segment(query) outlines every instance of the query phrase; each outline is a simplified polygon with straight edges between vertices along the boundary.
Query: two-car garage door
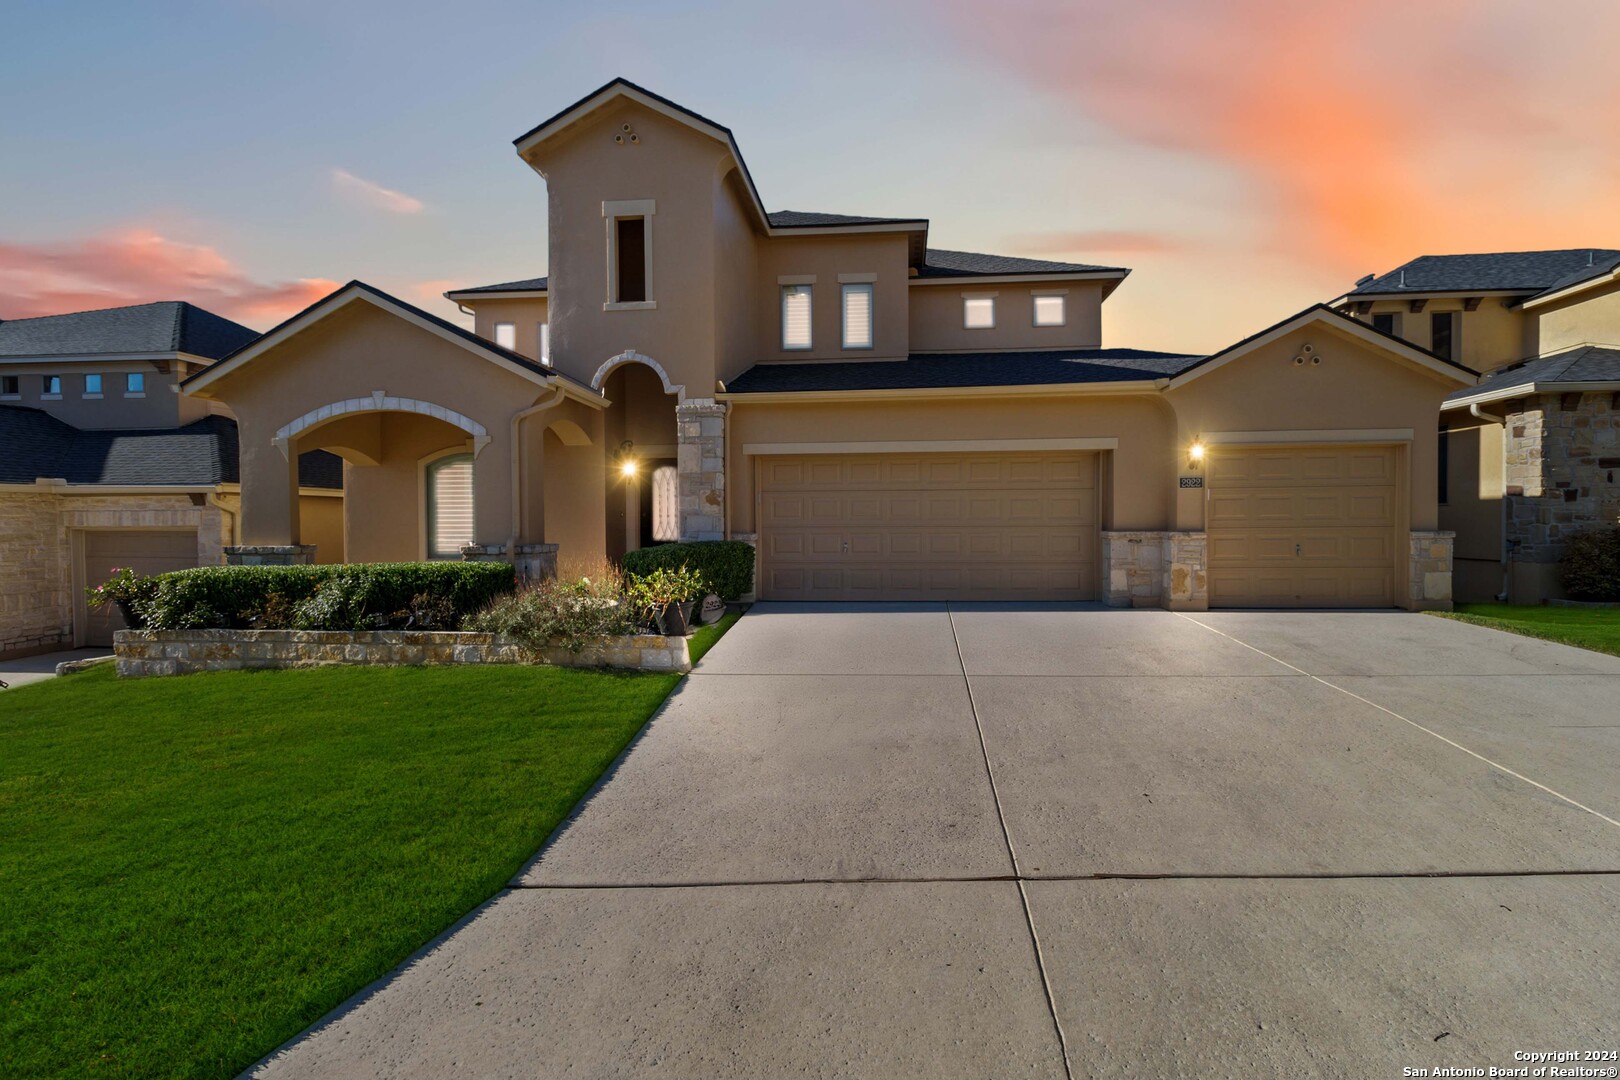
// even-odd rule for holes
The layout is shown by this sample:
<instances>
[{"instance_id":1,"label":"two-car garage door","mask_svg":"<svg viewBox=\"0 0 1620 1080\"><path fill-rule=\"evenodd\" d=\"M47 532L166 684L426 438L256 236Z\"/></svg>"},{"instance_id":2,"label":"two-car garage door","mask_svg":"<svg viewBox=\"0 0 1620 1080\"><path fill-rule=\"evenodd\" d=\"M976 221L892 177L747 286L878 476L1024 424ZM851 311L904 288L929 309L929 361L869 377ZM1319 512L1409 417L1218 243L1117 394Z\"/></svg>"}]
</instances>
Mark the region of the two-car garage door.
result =
<instances>
[{"instance_id":1,"label":"two-car garage door","mask_svg":"<svg viewBox=\"0 0 1620 1080\"><path fill-rule=\"evenodd\" d=\"M763 595L774 600L1083 600L1096 596L1098 536L1097 453L1073 451L1031 452L990 451L946 453L859 453L762 457L758 471Z\"/></svg>"}]
</instances>

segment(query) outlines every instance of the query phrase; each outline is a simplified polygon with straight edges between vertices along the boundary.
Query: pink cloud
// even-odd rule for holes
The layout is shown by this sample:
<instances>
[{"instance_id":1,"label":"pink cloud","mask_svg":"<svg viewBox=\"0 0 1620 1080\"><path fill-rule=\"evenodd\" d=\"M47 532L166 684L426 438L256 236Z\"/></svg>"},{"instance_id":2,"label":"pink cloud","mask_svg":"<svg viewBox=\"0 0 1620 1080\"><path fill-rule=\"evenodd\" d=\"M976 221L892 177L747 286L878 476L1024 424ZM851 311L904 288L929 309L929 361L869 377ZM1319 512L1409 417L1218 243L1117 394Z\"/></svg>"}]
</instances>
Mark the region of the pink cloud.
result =
<instances>
[{"instance_id":1,"label":"pink cloud","mask_svg":"<svg viewBox=\"0 0 1620 1080\"><path fill-rule=\"evenodd\" d=\"M1367 0L1353 9L1296 0L1168 0L1130 5L1091 0L1021 0L986 18L983 4L946 0L938 5L964 52L990 61L1076 113L1104 123L1129 142L1177 151L1245 176L1271 228L1254 246L1351 274L1380 269L1420 253L1609 244L1620 239L1620 86L1609 78L1606 52L1620 31L1620 7L1585 1L1537 12L1508 0Z\"/></svg>"},{"instance_id":2,"label":"pink cloud","mask_svg":"<svg viewBox=\"0 0 1620 1080\"><path fill-rule=\"evenodd\" d=\"M342 195L369 206L395 214L412 215L421 213L425 207L421 200L358 176L342 168L333 168L332 173L333 188Z\"/></svg>"},{"instance_id":3,"label":"pink cloud","mask_svg":"<svg viewBox=\"0 0 1620 1080\"><path fill-rule=\"evenodd\" d=\"M270 283L255 281L214 248L177 241L146 228L131 228L71 242L51 244L0 244L0 318L21 318L166 300L186 300L221 315L251 325L268 326L309 305L338 286L325 278Z\"/></svg>"}]
</instances>

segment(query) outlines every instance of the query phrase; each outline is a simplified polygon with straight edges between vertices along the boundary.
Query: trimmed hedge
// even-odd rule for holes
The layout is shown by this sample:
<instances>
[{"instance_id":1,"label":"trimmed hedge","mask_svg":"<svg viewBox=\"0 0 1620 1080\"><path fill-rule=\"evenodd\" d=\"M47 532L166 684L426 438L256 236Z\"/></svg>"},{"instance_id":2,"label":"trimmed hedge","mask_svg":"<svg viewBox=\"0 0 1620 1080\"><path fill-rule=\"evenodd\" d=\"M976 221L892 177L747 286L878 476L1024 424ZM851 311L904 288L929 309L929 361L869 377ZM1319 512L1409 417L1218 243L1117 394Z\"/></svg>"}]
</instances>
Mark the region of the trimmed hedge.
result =
<instances>
[{"instance_id":1,"label":"trimmed hedge","mask_svg":"<svg viewBox=\"0 0 1620 1080\"><path fill-rule=\"evenodd\" d=\"M505 563L427 562L403 563L275 566L216 566L177 571L155 576L148 594L135 603L148 629L250 628L326 630L368 629L410 623L420 627L448 628L516 587L514 569Z\"/></svg>"},{"instance_id":2,"label":"trimmed hedge","mask_svg":"<svg viewBox=\"0 0 1620 1080\"><path fill-rule=\"evenodd\" d=\"M753 591L753 578L755 559L753 546L743 541L698 541L694 542L663 544L627 552L621 562L629 575L642 575L654 569L678 569L683 566L700 573L711 590L726 600L735 600Z\"/></svg>"},{"instance_id":3,"label":"trimmed hedge","mask_svg":"<svg viewBox=\"0 0 1620 1080\"><path fill-rule=\"evenodd\" d=\"M1587 601L1620 601L1620 528L1592 528L1570 537L1560 563L1560 580L1567 594L1573 599Z\"/></svg>"}]
</instances>

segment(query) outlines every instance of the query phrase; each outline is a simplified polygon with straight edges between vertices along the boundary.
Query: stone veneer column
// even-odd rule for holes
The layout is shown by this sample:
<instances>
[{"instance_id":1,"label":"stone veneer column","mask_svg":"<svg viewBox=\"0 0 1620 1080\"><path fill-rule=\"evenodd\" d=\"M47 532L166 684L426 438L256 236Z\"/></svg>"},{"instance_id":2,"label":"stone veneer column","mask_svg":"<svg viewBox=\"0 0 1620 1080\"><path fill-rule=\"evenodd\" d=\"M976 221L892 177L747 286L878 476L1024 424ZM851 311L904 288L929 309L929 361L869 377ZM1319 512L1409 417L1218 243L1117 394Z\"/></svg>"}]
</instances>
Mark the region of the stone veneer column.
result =
<instances>
[{"instance_id":1,"label":"stone veneer column","mask_svg":"<svg viewBox=\"0 0 1620 1080\"><path fill-rule=\"evenodd\" d=\"M1156 531L1121 531L1101 533L1103 591L1102 600L1110 606L1123 607L1149 607L1158 605L1162 595L1164 533Z\"/></svg>"},{"instance_id":2,"label":"stone veneer column","mask_svg":"<svg viewBox=\"0 0 1620 1080\"><path fill-rule=\"evenodd\" d=\"M559 545L547 543L540 544L494 545L474 544L464 545L461 550L461 560L471 562L498 562L511 564L518 578L528 581L551 579L557 577L557 561Z\"/></svg>"},{"instance_id":3,"label":"stone veneer column","mask_svg":"<svg viewBox=\"0 0 1620 1080\"><path fill-rule=\"evenodd\" d=\"M1434 610L1448 611L1452 609L1452 588L1453 552L1455 532L1434 530L1411 530L1409 545L1409 574L1406 606L1413 611Z\"/></svg>"},{"instance_id":4,"label":"stone veneer column","mask_svg":"<svg viewBox=\"0 0 1620 1080\"><path fill-rule=\"evenodd\" d=\"M677 406L678 457L680 536L681 541L718 540L725 538L725 440L726 406L711 399L691 399Z\"/></svg>"},{"instance_id":5,"label":"stone veneer column","mask_svg":"<svg viewBox=\"0 0 1620 1080\"><path fill-rule=\"evenodd\" d=\"M227 546L223 548L225 565L305 565L315 563L316 545L259 545Z\"/></svg>"},{"instance_id":6,"label":"stone veneer column","mask_svg":"<svg viewBox=\"0 0 1620 1080\"><path fill-rule=\"evenodd\" d=\"M1162 563L1165 569L1165 579L1162 594L1165 607L1171 610L1208 610L1207 559L1207 534L1202 532L1173 532L1164 534Z\"/></svg>"}]
</instances>

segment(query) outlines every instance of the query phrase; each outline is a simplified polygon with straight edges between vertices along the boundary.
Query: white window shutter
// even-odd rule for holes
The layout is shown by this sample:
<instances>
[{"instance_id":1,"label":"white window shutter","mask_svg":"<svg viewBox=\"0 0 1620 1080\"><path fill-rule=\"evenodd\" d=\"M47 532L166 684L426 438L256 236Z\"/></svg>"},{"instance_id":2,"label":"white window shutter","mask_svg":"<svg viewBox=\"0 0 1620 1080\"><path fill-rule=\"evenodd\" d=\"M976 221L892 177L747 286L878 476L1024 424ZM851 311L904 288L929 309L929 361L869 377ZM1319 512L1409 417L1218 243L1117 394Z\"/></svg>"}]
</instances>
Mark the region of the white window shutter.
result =
<instances>
[{"instance_id":1,"label":"white window shutter","mask_svg":"<svg viewBox=\"0 0 1620 1080\"><path fill-rule=\"evenodd\" d=\"M847 284L843 286L843 347L847 349L860 348L871 348L873 344L873 285L865 283L859 284Z\"/></svg>"},{"instance_id":2,"label":"white window shutter","mask_svg":"<svg viewBox=\"0 0 1620 1080\"><path fill-rule=\"evenodd\" d=\"M812 287L808 285L789 285L782 288L782 346L784 350L807 349L811 347L811 329Z\"/></svg>"}]
</instances>

